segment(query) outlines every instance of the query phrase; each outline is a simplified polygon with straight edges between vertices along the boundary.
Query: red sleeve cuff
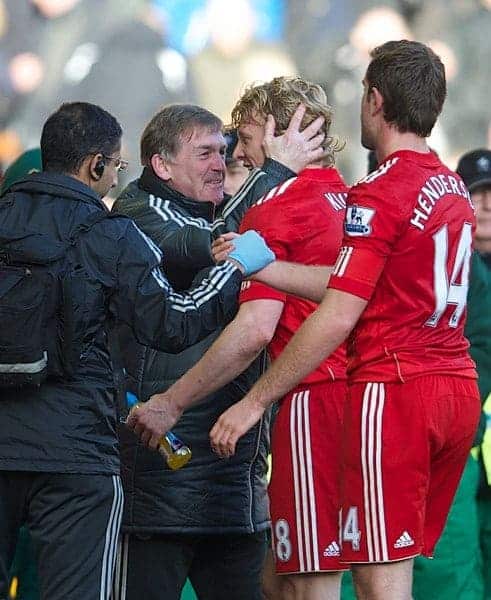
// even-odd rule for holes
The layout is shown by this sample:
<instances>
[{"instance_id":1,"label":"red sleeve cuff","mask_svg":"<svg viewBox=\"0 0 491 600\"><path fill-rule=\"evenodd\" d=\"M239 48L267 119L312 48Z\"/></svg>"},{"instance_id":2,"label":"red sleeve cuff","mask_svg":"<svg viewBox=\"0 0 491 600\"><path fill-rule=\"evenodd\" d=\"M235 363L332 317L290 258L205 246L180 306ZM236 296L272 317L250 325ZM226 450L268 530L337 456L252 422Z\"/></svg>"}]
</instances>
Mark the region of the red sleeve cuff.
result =
<instances>
[{"instance_id":1,"label":"red sleeve cuff","mask_svg":"<svg viewBox=\"0 0 491 600\"><path fill-rule=\"evenodd\" d=\"M342 291L352 294L368 301L371 297L374 289L372 285L349 278L345 276L339 277L332 275L328 284L328 288L336 289Z\"/></svg>"},{"instance_id":2,"label":"red sleeve cuff","mask_svg":"<svg viewBox=\"0 0 491 600\"><path fill-rule=\"evenodd\" d=\"M284 303L286 300L286 294L259 282L247 280L242 283L242 285L239 297L239 303L243 303L255 300L268 299L277 300Z\"/></svg>"}]
</instances>

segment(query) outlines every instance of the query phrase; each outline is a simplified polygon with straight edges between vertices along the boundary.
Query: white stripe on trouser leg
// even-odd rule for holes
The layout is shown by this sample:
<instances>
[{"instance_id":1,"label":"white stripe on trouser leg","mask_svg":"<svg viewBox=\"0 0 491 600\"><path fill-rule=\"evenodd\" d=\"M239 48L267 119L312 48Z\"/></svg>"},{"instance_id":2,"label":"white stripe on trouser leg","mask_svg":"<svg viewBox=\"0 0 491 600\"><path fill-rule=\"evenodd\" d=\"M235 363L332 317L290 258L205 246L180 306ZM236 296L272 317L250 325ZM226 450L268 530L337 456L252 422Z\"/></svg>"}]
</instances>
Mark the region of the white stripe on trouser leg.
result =
<instances>
[{"instance_id":1,"label":"white stripe on trouser leg","mask_svg":"<svg viewBox=\"0 0 491 600\"><path fill-rule=\"evenodd\" d=\"M112 589L111 600L119 600L120 596L120 578L122 555L122 551L123 537L121 534L118 539L116 555L116 560L114 572L113 577L113 582Z\"/></svg>"},{"instance_id":2,"label":"white stripe on trouser leg","mask_svg":"<svg viewBox=\"0 0 491 600\"><path fill-rule=\"evenodd\" d=\"M115 570L113 578L113 588L111 600L126 600L127 579L128 561L129 538L129 534L121 534L119 537L116 562Z\"/></svg>"},{"instance_id":3,"label":"white stripe on trouser leg","mask_svg":"<svg viewBox=\"0 0 491 600\"><path fill-rule=\"evenodd\" d=\"M301 494L303 527L304 540L306 557L306 567L307 571L312 571L312 555L310 546L311 542L309 531L309 509L307 489L305 456L304 433L303 405L305 392L301 392L298 397L297 422L298 444L298 450L301 490Z\"/></svg>"},{"instance_id":4,"label":"white stripe on trouser leg","mask_svg":"<svg viewBox=\"0 0 491 600\"><path fill-rule=\"evenodd\" d=\"M361 451L365 517L368 557L369 561L387 561L388 557L386 536L385 515L382 480L382 418L385 399L385 388L383 383L367 383L363 397L361 431Z\"/></svg>"},{"instance_id":5,"label":"white stripe on trouser leg","mask_svg":"<svg viewBox=\"0 0 491 600\"><path fill-rule=\"evenodd\" d=\"M301 512L300 487L299 470L298 468L297 437L296 418L297 408L298 393L293 395L290 408L290 439L292 455L293 476L294 488L294 494L296 518L297 543L299 559L299 565L300 571L305 571L305 561L304 557L302 535Z\"/></svg>"},{"instance_id":6,"label":"white stripe on trouser leg","mask_svg":"<svg viewBox=\"0 0 491 600\"><path fill-rule=\"evenodd\" d=\"M119 476L112 476L112 481L114 490L114 494L105 537L105 543L102 562L102 567L100 591L100 600L109 600L111 592L112 580L114 568L115 556L115 552L118 539L123 507L123 492L121 482Z\"/></svg>"},{"instance_id":7,"label":"white stripe on trouser leg","mask_svg":"<svg viewBox=\"0 0 491 600\"><path fill-rule=\"evenodd\" d=\"M319 570L319 557L318 550L317 527L316 504L312 459L312 452L310 430L310 416L309 407L310 391L306 391L303 402L305 427L305 459L307 471L308 494L310 505L310 520L311 524L310 537L312 544L313 566L314 570Z\"/></svg>"},{"instance_id":8,"label":"white stripe on trouser leg","mask_svg":"<svg viewBox=\"0 0 491 600\"><path fill-rule=\"evenodd\" d=\"M110 598L111 594L117 546L120 530L123 510L124 496L120 477L114 476L114 481L119 498L119 502L113 523L111 534L112 542L108 556L108 570L106 591L107 598Z\"/></svg>"}]
</instances>

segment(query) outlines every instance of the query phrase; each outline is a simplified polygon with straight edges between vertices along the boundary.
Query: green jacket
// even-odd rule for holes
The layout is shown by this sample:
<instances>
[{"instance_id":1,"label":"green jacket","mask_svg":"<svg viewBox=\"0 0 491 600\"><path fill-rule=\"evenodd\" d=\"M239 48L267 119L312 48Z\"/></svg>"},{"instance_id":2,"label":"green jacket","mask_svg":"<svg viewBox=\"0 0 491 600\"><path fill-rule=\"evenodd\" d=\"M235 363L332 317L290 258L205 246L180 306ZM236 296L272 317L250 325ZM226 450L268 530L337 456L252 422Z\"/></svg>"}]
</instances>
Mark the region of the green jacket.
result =
<instances>
[{"instance_id":1,"label":"green jacket","mask_svg":"<svg viewBox=\"0 0 491 600\"><path fill-rule=\"evenodd\" d=\"M465 329L465 334L470 343L470 352L476 364L479 377L478 383L483 403L491 392L491 271L478 253L474 252L472 257L467 309L467 319Z\"/></svg>"},{"instance_id":2,"label":"green jacket","mask_svg":"<svg viewBox=\"0 0 491 600\"><path fill-rule=\"evenodd\" d=\"M478 384L483 405L491 392L491 271L478 252L474 252L472 256L470 279L467 307L467 317L465 329L465 334L470 343L470 353L476 364L478 375ZM476 446L482 443L486 429L486 413L482 412L481 418L475 441Z\"/></svg>"}]
</instances>

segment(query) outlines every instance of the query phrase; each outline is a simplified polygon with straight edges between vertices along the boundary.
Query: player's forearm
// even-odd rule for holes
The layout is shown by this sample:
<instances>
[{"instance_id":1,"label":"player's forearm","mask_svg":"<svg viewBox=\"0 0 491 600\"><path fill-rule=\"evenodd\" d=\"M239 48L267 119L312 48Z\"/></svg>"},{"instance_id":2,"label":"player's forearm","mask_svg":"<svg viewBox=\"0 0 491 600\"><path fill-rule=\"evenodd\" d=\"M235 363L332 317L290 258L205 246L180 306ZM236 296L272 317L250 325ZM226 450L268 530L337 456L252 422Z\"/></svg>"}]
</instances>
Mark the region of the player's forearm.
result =
<instances>
[{"instance_id":1,"label":"player's forearm","mask_svg":"<svg viewBox=\"0 0 491 600\"><path fill-rule=\"evenodd\" d=\"M275 261L265 268L253 275L252 278L280 290L315 302L320 303L325 295L326 289L332 270L332 266L308 266L299 264L280 261Z\"/></svg>"},{"instance_id":2,"label":"player's forearm","mask_svg":"<svg viewBox=\"0 0 491 600\"><path fill-rule=\"evenodd\" d=\"M243 323L233 320L196 365L192 368L167 390L166 395L169 399L183 410L197 403L204 398L228 384L245 370L261 352L266 344L257 338L253 329L244 327Z\"/></svg>"},{"instance_id":3,"label":"player's forearm","mask_svg":"<svg viewBox=\"0 0 491 600\"><path fill-rule=\"evenodd\" d=\"M334 290L329 290L319 308L307 319L296 333L279 357L253 387L247 396L251 401L261 404L266 408L275 401L281 398L300 383L305 377L319 366L349 335L366 305L366 301L348 294Z\"/></svg>"}]
</instances>

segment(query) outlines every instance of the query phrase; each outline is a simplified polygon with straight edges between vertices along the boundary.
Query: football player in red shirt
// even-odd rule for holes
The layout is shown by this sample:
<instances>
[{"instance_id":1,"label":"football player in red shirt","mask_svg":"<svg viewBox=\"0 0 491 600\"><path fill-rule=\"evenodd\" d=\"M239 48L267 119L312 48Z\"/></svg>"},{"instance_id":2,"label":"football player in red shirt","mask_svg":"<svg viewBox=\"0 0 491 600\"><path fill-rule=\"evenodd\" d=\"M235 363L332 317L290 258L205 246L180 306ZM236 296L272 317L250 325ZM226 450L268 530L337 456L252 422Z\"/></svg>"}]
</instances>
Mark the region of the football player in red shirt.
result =
<instances>
[{"instance_id":1,"label":"football player in red shirt","mask_svg":"<svg viewBox=\"0 0 491 600\"><path fill-rule=\"evenodd\" d=\"M272 547L278 575L278 598L314 600L318 598L338 600L341 572L348 567L341 564L338 540L339 490L339 472L341 457L342 412L346 394L346 352L343 344L314 371L308 375L280 402L272 433L272 477L269 489L272 525ZM327 136L324 159L299 173L297 177L272 190L247 212L241 224L240 232L252 229L262 232L278 259L309 265L334 265L341 244L347 188L334 166L332 140ZM264 158L262 147L266 114L272 114L280 132L296 105L301 102L307 107L307 122L319 115L325 116L327 132L331 119L331 110L321 87L296 78L279 77L268 84L253 86L245 93L231 114L239 130L238 156L251 166L260 166ZM242 350L243 356L247 357L246 343L259 350L267 341L270 358L275 360L302 323L316 308L315 304L254 281L248 281L243 285L240 297L241 306L233 329L229 330L227 343ZM222 353L222 360L215 360L217 368L226 357ZM262 322L267 328L257 326Z\"/></svg>"},{"instance_id":2,"label":"football player in red shirt","mask_svg":"<svg viewBox=\"0 0 491 600\"><path fill-rule=\"evenodd\" d=\"M349 566L341 563L338 535L342 416L346 393L346 350L344 344L282 399L274 424L272 444L273 467L270 488L273 550L277 573L282 575L277 581L279 597L284 600L296 598L338 600L341 575ZM266 84L252 86L244 94L232 112L233 125L238 128L239 139L234 156L250 167L260 167L265 159L263 144L267 115L273 115L277 134L285 130L299 104L304 106L302 129L320 117L324 119L323 131L325 135L323 157L293 178L274 188L247 212L241 224L240 233L252 229L260 231L278 259L309 265L334 265L341 246L348 189L334 166L334 154L341 146L329 135L332 113L325 93L320 86L296 77L279 77ZM317 308L314 303L279 291L256 281L246 281L240 295L240 308L235 318L201 360L161 397L161 401L183 409L233 380L267 347L274 361L302 323ZM324 282L327 274L322 266Z\"/></svg>"},{"instance_id":3,"label":"football player in red shirt","mask_svg":"<svg viewBox=\"0 0 491 600\"><path fill-rule=\"evenodd\" d=\"M380 167L352 188L348 197L343 244L325 295L307 279L302 286L302 268L278 262L262 273L261 280L291 291L284 272L297 293L322 301L275 362L244 399L220 416L211 433L212 444L223 457L232 455L238 438L257 420L274 400L281 398L348 338L348 372L349 392L344 415L340 534L343 560L351 563L358 598L373 600L411 600L412 558L420 554L431 556L442 529L473 440L480 408L475 369L463 333L470 256L475 219L469 194L458 175L449 170L427 146L426 140L442 108L446 92L444 67L439 58L424 44L404 40L385 44L373 50L364 81L361 106L362 144L376 152Z\"/></svg>"}]
</instances>

